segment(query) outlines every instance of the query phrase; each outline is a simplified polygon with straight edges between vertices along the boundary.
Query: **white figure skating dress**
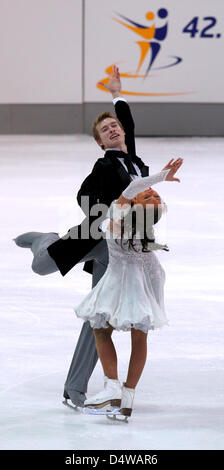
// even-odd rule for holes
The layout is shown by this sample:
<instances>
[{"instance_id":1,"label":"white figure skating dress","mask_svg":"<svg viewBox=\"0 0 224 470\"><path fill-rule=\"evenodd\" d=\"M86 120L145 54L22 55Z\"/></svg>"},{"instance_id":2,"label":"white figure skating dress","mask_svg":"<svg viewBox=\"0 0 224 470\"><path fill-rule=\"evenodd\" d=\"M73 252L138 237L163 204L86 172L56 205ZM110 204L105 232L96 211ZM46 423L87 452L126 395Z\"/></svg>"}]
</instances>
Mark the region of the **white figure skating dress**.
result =
<instances>
[{"instance_id":1,"label":"white figure skating dress","mask_svg":"<svg viewBox=\"0 0 224 470\"><path fill-rule=\"evenodd\" d=\"M128 248L128 241L124 239L122 248L120 244L120 236L113 233L107 228L106 233L109 255L109 263L105 273L98 283L84 299L75 309L76 315L86 321L88 320L93 328L108 328L108 323L117 330L129 331L132 327L146 333L149 329L159 328L168 323L164 308L164 289L165 273L157 257L153 251L147 252L142 252L142 245L140 240L136 240L135 248L139 251L138 252Z\"/></svg>"}]
</instances>

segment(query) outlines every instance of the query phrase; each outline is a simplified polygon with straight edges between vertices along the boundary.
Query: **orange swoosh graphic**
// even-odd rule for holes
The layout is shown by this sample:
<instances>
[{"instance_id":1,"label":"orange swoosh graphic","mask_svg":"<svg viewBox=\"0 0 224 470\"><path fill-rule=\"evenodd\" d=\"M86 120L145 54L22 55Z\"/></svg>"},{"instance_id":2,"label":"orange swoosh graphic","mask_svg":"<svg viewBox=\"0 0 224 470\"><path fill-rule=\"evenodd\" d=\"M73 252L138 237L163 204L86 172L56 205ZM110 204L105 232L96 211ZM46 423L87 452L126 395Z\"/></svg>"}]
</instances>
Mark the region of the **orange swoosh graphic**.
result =
<instances>
[{"instance_id":1,"label":"orange swoosh graphic","mask_svg":"<svg viewBox=\"0 0 224 470\"><path fill-rule=\"evenodd\" d=\"M143 92L135 92L131 91L121 90L122 95L137 96L157 96L155 97L164 96L171 96L186 95L194 93L189 91L187 92L159 92L155 93ZM105 87L98 82L104 83L106 86L111 78L107 77L100 80L98 81L96 85L98 89L105 92L110 93ZM146 75L142 75L126 73L120 73L121 78L122 77L129 78L142 78L146 77ZM112 65L108 67L107 67L105 71L108 75L113 73L113 65Z\"/></svg>"},{"instance_id":2,"label":"orange swoosh graphic","mask_svg":"<svg viewBox=\"0 0 224 470\"><path fill-rule=\"evenodd\" d=\"M150 39L154 38L155 34L155 25L152 26L147 28L140 28L132 26L116 18L112 18L116 21L122 25L136 33L146 39Z\"/></svg>"}]
</instances>

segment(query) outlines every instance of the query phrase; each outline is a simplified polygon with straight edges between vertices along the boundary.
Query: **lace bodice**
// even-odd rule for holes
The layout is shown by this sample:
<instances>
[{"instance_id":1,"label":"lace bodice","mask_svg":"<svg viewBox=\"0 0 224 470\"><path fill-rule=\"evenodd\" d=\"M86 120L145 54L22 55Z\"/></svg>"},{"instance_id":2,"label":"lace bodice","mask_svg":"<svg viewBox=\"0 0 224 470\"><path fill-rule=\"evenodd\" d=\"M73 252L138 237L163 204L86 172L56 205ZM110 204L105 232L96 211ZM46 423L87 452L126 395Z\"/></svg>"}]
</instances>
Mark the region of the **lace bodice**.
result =
<instances>
[{"instance_id":1,"label":"lace bodice","mask_svg":"<svg viewBox=\"0 0 224 470\"><path fill-rule=\"evenodd\" d=\"M137 250L130 249L127 240L123 242L123 247L121 247L120 240L121 239L117 238L117 242L115 239L107 239L107 242L109 254L109 263L111 267L116 265L116 266L121 268L121 264L126 263L142 264L151 270L153 274L156 273L156 277L160 277L161 271L161 266L157 259L156 255L152 251L146 252L142 252L142 245L140 240L136 240L135 249Z\"/></svg>"}]
</instances>

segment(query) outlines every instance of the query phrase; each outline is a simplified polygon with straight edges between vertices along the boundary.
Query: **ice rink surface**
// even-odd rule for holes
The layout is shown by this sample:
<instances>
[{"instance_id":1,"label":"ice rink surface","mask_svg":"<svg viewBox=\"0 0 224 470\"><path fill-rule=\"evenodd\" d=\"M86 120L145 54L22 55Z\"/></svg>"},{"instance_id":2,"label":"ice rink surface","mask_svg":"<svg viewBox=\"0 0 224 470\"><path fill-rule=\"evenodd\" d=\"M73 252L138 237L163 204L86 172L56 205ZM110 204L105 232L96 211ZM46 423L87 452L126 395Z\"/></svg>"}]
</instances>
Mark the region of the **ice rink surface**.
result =
<instances>
[{"instance_id":1,"label":"ice rink surface","mask_svg":"<svg viewBox=\"0 0 224 470\"><path fill-rule=\"evenodd\" d=\"M83 264L77 266L64 277L57 273L41 277L31 271L32 254L30 250L17 247L11 239L26 231L60 232L61 235L84 218L76 200L76 194L83 180L91 170L97 158L104 156L90 136L35 136L0 136L1 197L1 291L0 300L1 322L1 389L0 412L1 428L0 449L128 449L224 449L224 356L223 335L224 331L223 284L224 276L223 257L224 235L223 205L224 183L224 138L137 138L137 154L149 165L151 174L161 170L171 157L184 157L184 164L180 172L181 183L162 183L155 187L168 204L168 214L159 235L166 239L171 251L158 254L166 273L165 302L170 325L148 335L148 360L137 388L133 414L128 424L112 422L101 416L82 415L63 406L62 401L63 387L82 323L73 313L73 309L91 288L91 276L82 270ZM115 332L114 336L119 358L119 379L125 381L130 349L130 333ZM99 362L89 382L88 396L100 391L103 385L102 370Z\"/></svg>"}]
</instances>

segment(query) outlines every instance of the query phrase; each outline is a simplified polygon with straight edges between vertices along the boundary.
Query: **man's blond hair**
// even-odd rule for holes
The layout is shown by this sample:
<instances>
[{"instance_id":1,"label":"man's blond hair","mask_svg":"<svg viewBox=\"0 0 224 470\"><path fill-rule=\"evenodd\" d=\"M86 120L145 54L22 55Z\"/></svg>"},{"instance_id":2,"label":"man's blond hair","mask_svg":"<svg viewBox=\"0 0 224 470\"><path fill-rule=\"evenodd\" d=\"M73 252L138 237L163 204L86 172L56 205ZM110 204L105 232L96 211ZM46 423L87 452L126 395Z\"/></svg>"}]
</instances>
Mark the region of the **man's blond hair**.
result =
<instances>
[{"instance_id":1,"label":"man's blond hair","mask_svg":"<svg viewBox=\"0 0 224 470\"><path fill-rule=\"evenodd\" d=\"M94 138L98 143L98 141L100 138L97 127L102 121L108 118L112 118L116 120L120 127L124 130L122 125L121 123L116 116L111 112L104 112L100 114L99 114L92 124L92 133ZM104 148L102 145L101 147L104 149Z\"/></svg>"}]
</instances>

